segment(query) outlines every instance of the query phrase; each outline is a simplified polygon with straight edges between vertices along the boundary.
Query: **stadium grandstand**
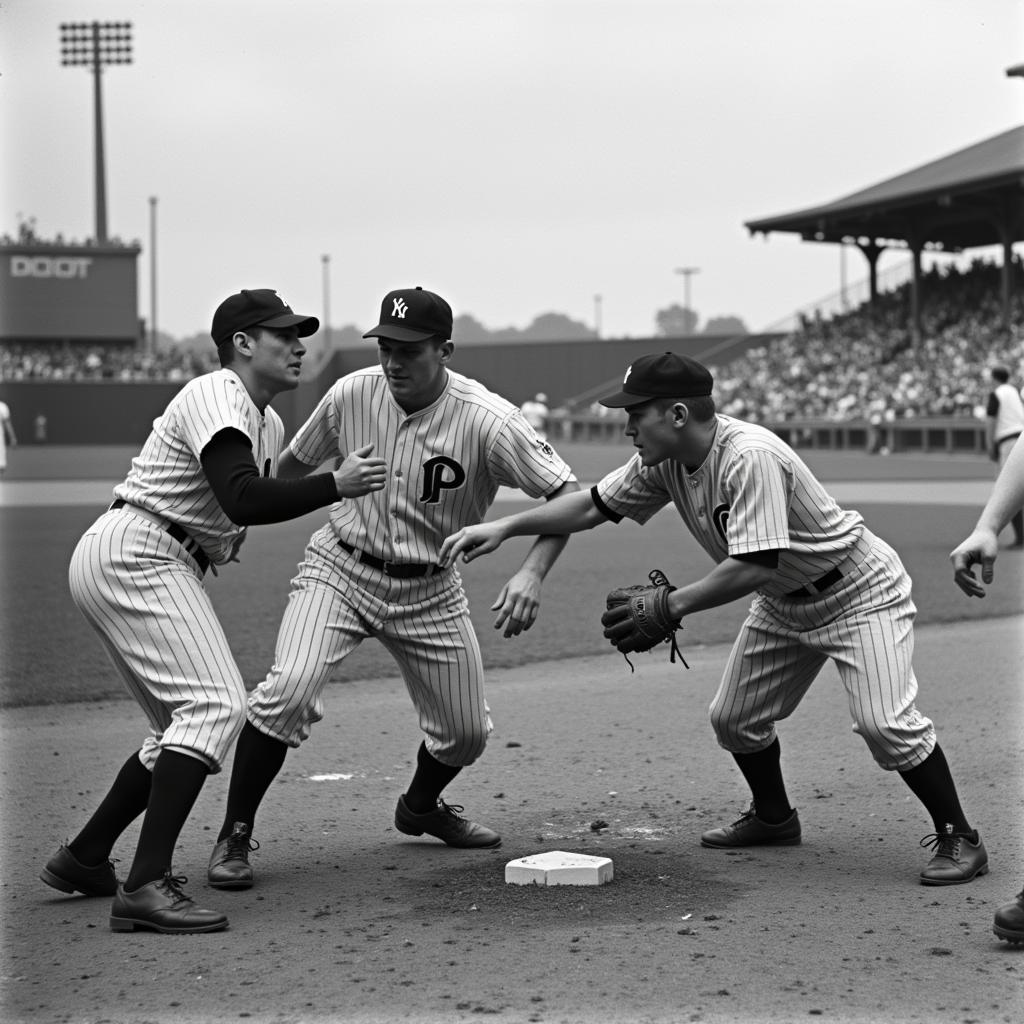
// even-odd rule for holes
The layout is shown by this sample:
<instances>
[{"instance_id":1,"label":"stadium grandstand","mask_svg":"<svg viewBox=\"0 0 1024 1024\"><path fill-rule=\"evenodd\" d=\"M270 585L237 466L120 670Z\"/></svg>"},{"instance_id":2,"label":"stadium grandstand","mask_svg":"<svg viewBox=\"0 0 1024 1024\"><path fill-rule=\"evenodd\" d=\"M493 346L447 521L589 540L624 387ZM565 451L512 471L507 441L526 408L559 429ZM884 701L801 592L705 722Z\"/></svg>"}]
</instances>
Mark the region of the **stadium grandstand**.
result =
<instances>
[{"instance_id":1,"label":"stadium grandstand","mask_svg":"<svg viewBox=\"0 0 1024 1024\"><path fill-rule=\"evenodd\" d=\"M956 424L981 421L990 366L1004 363L1019 387L1024 377L1024 270L1012 246L1024 236L1024 127L1002 134L827 205L746 223L751 233L798 232L806 242L855 245L868 261L869 277L856 305L845 290L839 303L797 314L779 330L730 338L585 339L531 344L525 359L521 342L460 343L459 370L487 382L490 377L514 403L534 394L541 379L553 405L554 437L581 439L609 436L613 425L592 399L620 376L622 366L653 349L672 345L712 366L720 410L769 425L795 443L866 446L870 450L887 449L885 426L927 421L945 449L978 451L984 429L957 433ZM96 387L115 384L161 385L164 391L215 367L215 351L147 350L135 295L139 243L72 241L38 238L30 221L21 223L17 237L0 237L0 397L11 406L20 437L32 438L31 423L44 416L55 428L48 440L69 443L136 439L148 426L146 409L166 404L167 394L132 399L132 426L100 425L105 403L93 392L88 397L95 437L82 434L82 421L60 413L70 398L66 389L32 385L76 383ZM376 360L370 346L334 350L281 413L294 428L333 378ZM877 274L877 258L886 249L907 250L907 270L895 280ZM964 260L965 251L1000 248L999 258ZM836 423L854 424L856 431L827 430ZM61 438L61 423L78 432Z\"/></svg>"}]
</instances>

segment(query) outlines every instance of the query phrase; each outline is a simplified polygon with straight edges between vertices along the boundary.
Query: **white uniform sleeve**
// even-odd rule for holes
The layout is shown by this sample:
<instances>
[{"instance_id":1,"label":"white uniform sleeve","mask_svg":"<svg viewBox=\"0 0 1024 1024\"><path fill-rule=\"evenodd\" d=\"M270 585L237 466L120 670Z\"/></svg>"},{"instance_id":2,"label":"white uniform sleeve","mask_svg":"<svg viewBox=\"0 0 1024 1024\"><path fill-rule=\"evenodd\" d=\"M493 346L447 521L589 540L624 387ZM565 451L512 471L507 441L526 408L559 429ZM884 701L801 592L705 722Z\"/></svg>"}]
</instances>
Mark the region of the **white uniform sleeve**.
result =
<instances>
[{"instance_id":1,"label":"white uniform sleeve","mask_svg":"<svg viewBox=\"0 0 1024 1024\"><path fill-rule=\"evenodd\" d=\"M337 382L325 394L313 412L290 441L289 448L292 454L303 463L312 466L319 466L329 459L339 455L339 406L342 399Z\"/></svg>"},{"instance_id":2,"label":"white uniform sleeve","mask_svg":"<svg viewBox=\"0 0 1024 1024\"><path fill-rule=\"evenodd\" d=\"M730 498L726 537L730 556L776 549L789 549L791 545L788 522L793 482L778 459L769 452L753 450L745 452L731 464L723 485Z\"/></svg>"},{"instance_id":3,"label":"white uniform sleeve","mask_svg":"<svg viewBox=\"0 0 1024 1024\"><path fill-rule=\"evenodd\" d=\"M216 433L227 428L235 428L252 441L251 419L248 400L244 391L231 378L215 373L196 378L194 384L174 407L174 421L173 428L190 450L198 462L205 447Z\"/></svg>"},{"instance_id":4,"label":"white uniform sleeve","mask_svg":"<svg viewBox=\"0 0 1024 1024\"><path fill-rule=\"evenodd\" d=\"M624 465L606 475L597 485L597 495L610 511L621 517L627 517L641 524L645 523L672 499L656 468L646 470L642 465L640 454L636 454Z\"/></svg>"},{"instance_id":5,"label":"white uniform sleeve","mask_svg":"<svg viewBox=\"0 0 1024 1024\"><path fill-rule=\"evenodd\" d=\"M538 436L519 410L515 410L504 422L488 445L487 456L490 473L499 484L519 488L533 498L546 497L573 477L572 470L549 444Z\"/></svg>"}]
</instances>

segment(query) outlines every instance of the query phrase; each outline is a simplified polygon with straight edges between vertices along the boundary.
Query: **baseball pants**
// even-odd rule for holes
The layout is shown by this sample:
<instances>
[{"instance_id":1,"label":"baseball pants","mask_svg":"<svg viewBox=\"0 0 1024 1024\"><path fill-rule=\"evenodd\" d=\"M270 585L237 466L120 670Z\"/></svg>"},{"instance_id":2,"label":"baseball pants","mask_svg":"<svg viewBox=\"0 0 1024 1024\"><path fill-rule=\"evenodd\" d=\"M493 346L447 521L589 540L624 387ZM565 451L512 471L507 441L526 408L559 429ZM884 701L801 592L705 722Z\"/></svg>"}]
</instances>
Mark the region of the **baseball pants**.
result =
<instances>
[{"instance_id":1,"label":"baseball pants","mask_svg":"<svg viewBox=\"0 0 1024 1024\"><path fill-rule=\"evenodd\" d=\"M894 549L867 531L854 552L840 564L844 576L832 589L809 598L756 597L731 652L720 686L710 706L711 723L720 745L732 753L754 753L767 747L775 740L775 723L791 715L828 659L834 660L847 698L854 732L862 737L880 768L902 772L924 762L936 743L934 725L915 708L917 682L912 666L916 608L911 598L911 581Z\"/></svg>"},{"instance_id":2,"label":"baseball pants","mask_svg":"<svg viewBox=\"0 0 1024 1024\"><path fill-rule=\"evenodd\" d=\"M329 525L313 534L292 584L277 640L274 666L250 696L247 715L251 723L262 732L293 747L308 739L312 725L323 718L322 692L334 669L368 637L376 637L395 658L415 707L428 752L439 761L453 767L470 765L483 753L492 725L484 695L482 658L460 577L454 568L426 577L399 580L364 564L340 547Z\"/></svg>"},{"instance_id":3,"label":"baseball pants","mask_svg":"<svg viewBox=\"0 0 1024 1024\"><path fill-rule=\"evenodd\" d=\"M161 747L172 748L203 760L212 772L219 772L243 725L246 699L244 683L194 560L177 541L157 525L123 508L104 513L83 535L73 553L69 568L69 585L74 602L98 634L114 666L148 719L152 731L142 744L140 759L151 771Z\"/></svg>"}]
</instances>

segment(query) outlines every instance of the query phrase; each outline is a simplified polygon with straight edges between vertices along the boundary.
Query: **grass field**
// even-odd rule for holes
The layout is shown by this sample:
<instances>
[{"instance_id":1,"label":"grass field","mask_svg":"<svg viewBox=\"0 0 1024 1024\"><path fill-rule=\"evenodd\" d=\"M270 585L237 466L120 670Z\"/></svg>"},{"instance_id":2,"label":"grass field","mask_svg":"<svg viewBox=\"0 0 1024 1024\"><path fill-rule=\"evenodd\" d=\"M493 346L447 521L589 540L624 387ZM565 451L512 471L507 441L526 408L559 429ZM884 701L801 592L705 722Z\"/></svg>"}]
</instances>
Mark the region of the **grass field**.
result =
<instances>
[{"instance_id":1,"label":"grass field","mask_svg":"<svg viewBox=\"0 0 1024 1024\"><path fill-rule=\"evenodd\" d=\"M66 572L71 549L100 509L92 504L45 507L0 507L0 557L4 582L0 603L0 706L16 706L121 697L124 693L99 644L68 597ZM546 582L540 619L531 632L509 641L492 628L491 603L526 551L527 539L513 540L491 557L472 563L463 572L487 666L498 667L608 652L598 624L605 591L618 582L642 581L651 568L661 568L677 583L705 573L711 564L669 509L642 528L628 521L574 537ZM974 524L977 507L884 503L860 507L870 528L896 546L913 576L920 623L955 621L1018 613L1024 608L1024 557L1008 552L997 565L997 583L984 601L969 601L952 585L947 553ZM272 661L274 638L289 586L307 538L326 515L319 511L294 522L251 530L241 563L206 581L248 685L256 685ZM850 454L808 453L823 479L878 479L915 480L975 478L992 470L981 460L943 457L882 459ZM682 640L690 646L731 641L749 603L745 600L694 616L686 622ZM393 660L372 640L344 662L335 681L397 675ZM582 480L595 479L629 454L629 447L580 446L566 453ZM106 474L131 453L82 449L75 453L74 467L87 479ZM518 506L509 503L495 512L502 515Z\"/></svg>"}]
</instances>

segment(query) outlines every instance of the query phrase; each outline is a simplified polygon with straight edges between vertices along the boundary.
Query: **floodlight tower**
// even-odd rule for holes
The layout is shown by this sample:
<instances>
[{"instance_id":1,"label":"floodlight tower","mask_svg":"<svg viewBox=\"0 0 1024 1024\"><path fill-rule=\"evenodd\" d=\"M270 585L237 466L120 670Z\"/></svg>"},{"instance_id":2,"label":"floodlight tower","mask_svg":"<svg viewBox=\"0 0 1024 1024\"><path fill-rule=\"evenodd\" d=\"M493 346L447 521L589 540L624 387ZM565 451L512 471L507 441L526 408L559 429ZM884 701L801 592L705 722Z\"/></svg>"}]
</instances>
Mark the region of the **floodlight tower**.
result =
<instances>
[{"instance_id":1,"label":"floodlight tower","mask_svg":"<svg viewBox=\"0 0 1024 1024\"><path fill-rule=\"evenodd\" d=\"M67 66L89 66L94 76L95 183L96 203L95 215L96 219L95 235L97 244L107 242L106 193L103 133L101 75L104 64L131 64L131 22L126 22L61 23L61 64Z\"/></svg>"}]
</instances>

